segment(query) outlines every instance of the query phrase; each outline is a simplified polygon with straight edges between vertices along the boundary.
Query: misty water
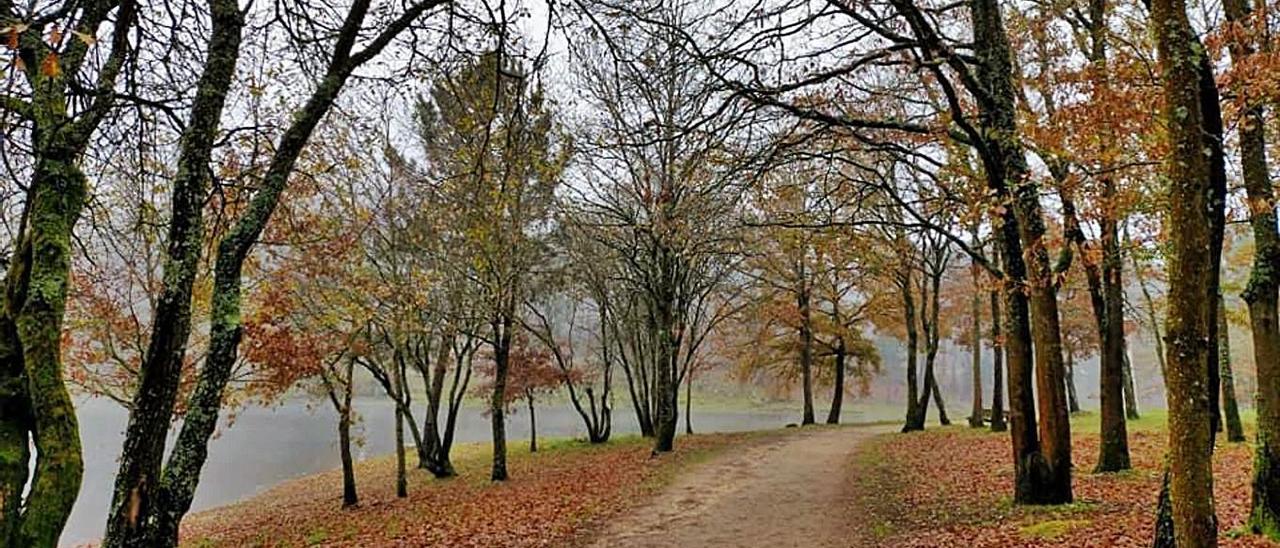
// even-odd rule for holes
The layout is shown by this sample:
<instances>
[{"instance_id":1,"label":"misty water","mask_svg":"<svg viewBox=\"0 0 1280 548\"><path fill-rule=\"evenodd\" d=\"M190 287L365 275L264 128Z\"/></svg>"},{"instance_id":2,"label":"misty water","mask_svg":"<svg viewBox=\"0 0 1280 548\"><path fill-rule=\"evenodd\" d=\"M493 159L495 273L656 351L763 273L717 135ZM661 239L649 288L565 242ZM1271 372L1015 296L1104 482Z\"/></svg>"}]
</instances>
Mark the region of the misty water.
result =
<instances>
[{"instance_id":1,"label":"misty water","mask_svg":"<svg viewBox=\"0 0 1280 548\"><path fill-rule=\"evenodd\" d=\"M238 410L232 425L224 424L210 446L210 453L194 500L192 512L244 499L289 479L338 467L336 419L331 407L292 401L271 408L253 407ZM105 399L90 399L77 402L84 453L85 473L80 495L61 540L67 546L89 543L102 536L127 416L119 405ZM778 428L798 419L798 411L772 410L695 410L692 417L696 432L724 432ZM361 420L355 430L365 442L354 450L361 459L393 452L393 406L384 399L357 399L356 406ZM566 404L549 404L538 409L538 433L540 437L586 437L580 417ZM490 436L490 422L479 407L470 407L460 413L457 437L459 443L487 441ZM637 432L633 413L627 407L615 410L614 433L624 434ZM528 414L519 413L509 418L508 435L513 440L528 439ZM867 420L855 409L845 409L844 421Z\"/></svg>"}]
</instances>

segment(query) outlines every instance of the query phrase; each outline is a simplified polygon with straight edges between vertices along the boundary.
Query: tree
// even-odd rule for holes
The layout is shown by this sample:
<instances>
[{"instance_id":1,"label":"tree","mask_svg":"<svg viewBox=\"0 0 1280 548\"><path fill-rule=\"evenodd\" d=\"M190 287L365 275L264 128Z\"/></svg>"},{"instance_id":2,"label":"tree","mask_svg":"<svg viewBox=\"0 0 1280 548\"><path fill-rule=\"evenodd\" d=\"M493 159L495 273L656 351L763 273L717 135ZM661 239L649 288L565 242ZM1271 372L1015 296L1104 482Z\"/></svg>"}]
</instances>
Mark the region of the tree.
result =
<instances>
[{"instance_id":1,"label":"tree","mask_svg":"<svg viewBox=\"0 0 1280 548\"><path fill-rule=\"evenodd\" d=\"M537 439L535 401L540 394L552 392L564 385L568 375L560 367L553 363L552 352L544 348L536 348L526 333L515 335L509 356L508 389L504 396L508 399L503 405L509 406L523 399L528 406L530 426L530 452L538 452ZM484 394L491 394L496 378L496 361L490 361L481 367L481 373L491 380L477 387L477 392Z\"/></svg>"},{"instance_id":2,"label":"tree","mask_svg":"<svg viewBox=\"0 0 1280 548\"><path fill-rule=\"evenodd\" d=\"M1255 250L1253 266L1248 283L1242 295L1248 307L1258 383L1256 401L1258 413L1251 512L1248 523L1253 532L1280 540L1280 440L1280 360L1280 315L1277 311L1280 282L1275 269L1280 263L1280 236L1276 228L1277 219L1275 194L1270 179L1266 153L1265 101L1259 99L1265 92L1249 89L1248 79L1233 79L1241 118L1237 123L1242 176L1246 192ZM1229 24L1228 45L1234 72L1254 70L1269 46L1267 38L1257 39L1250 29L1266 22L1261 13L1266 9L1256 10L1249 0L1230 0L1223 3L1223 10ZM1229 379L1223 375L1224 391Z\"/></svg>"},{"instance_id":3,"label":"tree","mask_svg":"<svg viewBox=\"0 0 1280 548\"><path fill-rule=\"evenodd\" d=\"M15 54L0 100L0 112L6 117L5 148L23 152L20 177L27 179L18 232L10 250L0 312L0 442L0 541L10 546L56 546L80 487L83 466L77 419L64 379L60 343L70 277L73 231L87 200L90 185L81 163L97 130L108 118L117 97L117 85L133 53L130 38L136 23L137 4L130 0L101 0L89 2L50 2L20 6L11 2L0 4L0 21L4 21L8 47ZM98 44L100 34L108 38Z\"/></svg>"},{"instance_id":4,"label":"tree","mask_svg":"<svg viewBox=\"0 0 1280 548\"><path fill-rule=\"evenodd\" d=\"M733 159L751 158L752 136L737 133L743 113L732 106L723 108L713 100L721 93L698 61L683 54L683 32L710 31L709 20L690 3L661 3L642 16L656 24L637 24L638 5L620 7L604 0L578 2L586 27L571 51L576 80L589 110L578 143L586 172L575 192L577 213L582 224L601 228L595 237L622 260L626 300L616 300L611 319L621 320L618 341L627 351L618 353L643 429L650 416L656 453L672 451L678 422L678 390L682 373L688 367L722 307L714 296L735 261L729 252L738 241L735 221L742 182L751 167Z\"/></svg>"},{"instance_id":5,"label":"tree","mask_svg":"<svg viewBox=\"0 0 1280 548\"><path fill-rule=\"evenodd\" d=\"M242 336L241 295L243 266L278 205L303 150L353 73L376 56L422 15L445 3L441 0L426 0L409 4L401 11L389 10L369 19L371 2L358 0L342 13L329 40L315 42L323 67L309 96L280 136L255 191L247 192L246 202L216 244L210 316L210 345L199 378L187 404L187 413L166 465L162 466L165 436L152 433L168 431L177 380L172 363L179 363L186 340L185 332L152 332L153 341L172 352L155 352L156 367L145 367L125 440L125 457L117 477L105 546L137 545L176 546L179 523L190 506L208 450L207 444L216 427L224 393ZM173 317L178 326L185 324L180 317L189 314L189 298L182 289L195 273L182 267L190 258L190 240L173 239L170 248L164 292L174 298ZM209 57L223 61L238 51L238 41L229 39ZM208 116L207 124L192 125L213 140L219 116ZM203 201L199 185L192 184L180 199ZM192 220L188 215L176 215L170 223L185 224ZM205 92L217 97L228 88L212 86ZM221 13L237 12L239 6L232 4ZM204 163L194 163L191 168L203 173Z\"/></svg>"},{"instance_id":6,"label":"tree","mask_svg":"<svg viewBox=\"0 0 1280 548\"><path fill-rule=\"evenodd\" d=\"M440 182L440 191L449 214L447 220L463 235L458 242L468 267L460 272L474 283L480 296L478 315L486 325L485 338L493 353L494 378L490 409L493 433L494 455L491 477L495 481L507 480L505 419L511 346L519 323L519 314L530 290L530 271L543 260L545 249L542 232L551 218L553 197L572 147L560 139L553 106L547 99L533 72L501 48L481 55L462 58L455 71L432 85L430 101L421 103L416 114L430 175Z\"/></svg>"},{"instance_id":7,"label":"tree","mask_svg":"<svg viewBox=\"0 0 1280 548\"><path fill-rule=\"evenodd\" d=\"M1162 112L1167 148L1163 177L1168 190L1166 222L1181 229L1170 232L1167 265L1169 281L1166 327L1168 347L1164 372L1169 410L1168 470L1157 524L1157 546L1192 548L1217 545L1217 526L1212 495L1213 479L1211 459L1215 417L1215 332L1216 299L1210 299L1207 290L1216 294L1221 246L1225 178L1216 173L1221 153L1221 121L1211 75L1207 73L1208 60L1188 21L1185 2L1178 0L1152 0L1151 23L1155 36L1164 101ZM1160 526L1166 515L1171 528Z\"/></svg>"}]
</instances>

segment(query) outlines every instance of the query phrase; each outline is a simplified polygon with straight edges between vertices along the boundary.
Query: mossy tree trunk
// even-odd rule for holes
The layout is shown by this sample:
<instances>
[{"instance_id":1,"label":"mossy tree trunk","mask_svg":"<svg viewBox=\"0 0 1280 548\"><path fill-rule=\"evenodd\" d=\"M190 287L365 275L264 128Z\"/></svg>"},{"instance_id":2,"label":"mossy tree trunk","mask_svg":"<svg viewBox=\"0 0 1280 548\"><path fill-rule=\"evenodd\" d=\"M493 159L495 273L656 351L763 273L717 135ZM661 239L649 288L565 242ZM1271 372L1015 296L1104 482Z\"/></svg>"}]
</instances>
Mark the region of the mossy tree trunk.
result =
<instances>
[{"instance_id":1,"label":"mossy tree trunk","mask_svg":"<svg viewBox=\"0 0 1280 548\"><path fill-rule=\"evenodd\" d=\"M0 19L31 24L13 28L14 77L26 79L27 90L19 86L0 94L0 109L20 126L29 128L31 181L25 186L23 209L4 281L3 301L0 305L0 546L56 547L79 492L84 469L75 408L62 376L61 339L70 274L73 232L88 198L89 181L79 165L96 130L111 111L116 95L116 83L132 50L129 37L136 20L136 3L130 0L96 0L30 9L61 13L56 17L28 18L17 13L13 4L0 8ZM109 22L114 28L92 56L88 40L69 39L51 48L44 36L65 32L96 37ZM69 20L68 28L58 29Z\"/></svg>"},{"instance_id":2,"label":"mossy tree trunk","mask_svg":"<svg viewBox=\"0 0 1280 548\"><path fill-rule=\"evenodd\" d=\"M1266 153L1265 112L1262 102L1251 100L1244 105L1238 132L1243 180L1250 208L1250 222L1255 244L1254 260L1246 288L1242 295L1247 304L1257 377L1257 426L1252 487L1252 504L1248 527L1254 532L1280 541L1280 322L1277 292L1280 287L1280 237L1277 233L1276 201L1269 175ZM1249 0L1224 0L1223 7L1228 20L1236 24L1247 24L1255 11ZM1257 47L1244 35L1238 35L1228 43L1233 63L1241 63L1257 53ZM1228 379L1224 374L1224 391Z\"/></svg>"},{"instance_id":3,"label":"mossy tree trunk","mask_svg":"<svg viewBox=\"0 0 1280 548\"><path fill-rule=\"evenodd\" d=\"M239 56L244 14L233 0L211 0L209 4L212 25L203 68L188 122L181 139L177 173L173 181L172 202L162 289L155 308L149 345L140 367L138 388L134 396L114 488L103 546L108 548L135 545L143 541L138 518L147 515L159 486L166 441L177 396L191 324L191 299L204 241L203 211L208 192L211 155L218 133L227 93L231 86Z\"/></svg>"},{"instance_id":4,"label":"mossy tree trunk","mask_svg":"<svg viewBox=\"0 0 1280 548\"><path fill-rule=\"evenodd\" d=\"M1170 233L1166 257L1169 283L1166 328L1168 346L1164 374L1167 388L1168 418L1168 458L1167 505L1157 515L1157 545L1193 548L1217 546L1217 524L1214 507L1212 461L1216 400L1216 302L1225 179L1217 164L1221 155L1221 122L1215 87L1203 48L1189 23L1184 0L1152 0L1151 25L1155 39L1164 98L1163 118L1169 147L1163 172L1168 191L1166 225L1180 228ZM1161 535L1160 531L1172 532L1172 539Z\"/></svg>"},{"instance_id":5,"label":"mossy tree trunk","mask_svg":"<svg viewBox=\"0 0 1280 548\"><path fill-rule=\"evenodd\" d=\"M973 63L954 54L918 4L905 0L890 1L911 31L914 38L901 42L919 50L927 62L923 64L940 82L951 83L952 73L979 108L975 124L951 84L946 94L951 113L980 156L990 191L1004 208L993 224L998 225L998 243L1003 264L1006 324L1005 350L1008 363L1010 416L1015 465L1015 501L1021 503L1054 504L1071 502L1071 443L1065 391L1060 329L1055 286L1047 252L1043 244L1046 232L1039 200L1038 186L1028 173L1024 149L1016 124L1017 115L1011 50L999 5L995 0L975 0L969 4L973 26ZM898 40L897 34L885 33L888 38ZM1033 397L1033 381L1039 398ZM1034 350L1036 367L1031 366Z\"/></svg>"},{"instance_id":6,"label":"mossy tree trunk","mask_svg":"<svg viewBox=\"0 0 1280 548\"><path fill-rule=\"evenodd\" d=\"M1006 284L1009 321L1008 351L1011 407L1021 420L1036 425L1033 416L1038 416L1039 428L1034 432L1014 426L1015 456L1022 464L1016 467L1015 501L1025 503L1054 504L1071 502L1071 439L1066 398L1057 297L1047 250L1042 244L1046 232L1040 205L1038 186L1028 177L1025 154L1017 128L1011 50L998 3L994 0L975 0L971 6L978 63L976 73L982 89L970 89L971 93L984 94L986 106L980 114L985 150L983 161L991 188L1011 205L1002 226L1002 256L1010 282ZM1037 395L1035 411L1031 410L1031 352L1034 351L1034 379ZM1019 283L1024 282L1029 294L1022 298ZM1025 400L1017 405L1011 404L1015 398Z\"/></svg>"}]
</instances>

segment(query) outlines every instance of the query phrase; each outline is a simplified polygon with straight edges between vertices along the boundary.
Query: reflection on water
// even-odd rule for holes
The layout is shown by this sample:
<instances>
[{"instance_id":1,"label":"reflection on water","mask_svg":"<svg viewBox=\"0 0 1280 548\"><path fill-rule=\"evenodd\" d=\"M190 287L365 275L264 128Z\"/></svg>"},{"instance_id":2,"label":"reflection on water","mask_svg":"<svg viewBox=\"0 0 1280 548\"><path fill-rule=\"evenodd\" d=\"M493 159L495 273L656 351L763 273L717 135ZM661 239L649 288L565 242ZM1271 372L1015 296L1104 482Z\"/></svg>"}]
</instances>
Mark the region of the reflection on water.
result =
<instances>
[{"instance_id":1,"label":"reflection on water","mask_svg":"<svg viewBox=\"0 0 1280 548\"><path fill-rule=\"evenodd\" d=\"M338 467L336 419L331 407L292 401L274 408L257 407L240 410L232 427L221 429L211 448L193 504L193 511L229 503L252 495L284 480ZM85 458L85 475L80 495L62 539L65 546L86 543L102 536L127 415L118 405L103 399L79 401L78 412ZM797 412L769 411L714 411L694 409L694 428L701 432L723 432L776 428L797 420ZM389 453L393 450L393 407L384 399L366 399L355 402L361 420L356 430L365 443L356 450L360 458ZM550 405L537 411L540 437L586 437L579 415L566 405ZM479 408L466 408L460 414L456 440L462 443L489 440L490 423ZM636 433L635 417L628 408L615 409L614 426L616 434ZM508 433L511 439L528 439L528 421L524 413L509 418ZM848 410L845 417L856 416Z\"/></svg>"}]
</instances>

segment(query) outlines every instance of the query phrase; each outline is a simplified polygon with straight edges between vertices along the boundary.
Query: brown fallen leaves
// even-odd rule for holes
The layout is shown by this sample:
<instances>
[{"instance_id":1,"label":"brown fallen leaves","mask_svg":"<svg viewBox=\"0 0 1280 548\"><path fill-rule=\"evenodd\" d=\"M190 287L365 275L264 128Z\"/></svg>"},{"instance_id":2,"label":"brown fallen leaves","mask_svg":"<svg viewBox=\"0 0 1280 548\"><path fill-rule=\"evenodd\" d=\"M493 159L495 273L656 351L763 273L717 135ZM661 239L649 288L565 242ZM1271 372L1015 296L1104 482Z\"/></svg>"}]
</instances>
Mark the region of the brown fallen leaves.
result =
<instances>
[{"instance_id":1,"label":"brown fallen leaves","mask_svg":"<svg viewBox=\"0 0 1280 548\"><path fill-rule=\"evenodd\" d=\"M193 515L183 522L183 546L390 546L511 547L564 546L607 517L624 509L664 482L672 470L717 450L753 438L757 434L713 434L681 438L677 452L651 459L648 440L626 438L596 447L583 442L553 441L532 455L523 443L514 444L508 462L512 479L499 485L488 482L488 447L479 445L462 446L454 454L459 477L438 481L422 470L411 470L408 499L394 497L394 458L379 458L356 465L361 504L355 509L341 510L341 476L338 470L290 481L243 502Z\"/></svg>"},{"instance_id":2,"label":"brown fallen leaves","mask_svg":"<svg viewBox=\"0 0 1280 548\"><path fill-rule=\"evenodd\" d=\"M1113 474L1092 474L1100 441L1096 433L1073 434L1075 504L1057 507L1024 507L1011 504L1012 472L1008 435L971 431L960 426L917 433L883 435L863 446L856 457L850 482L854 544L873 546L930 547L958 546L973 547L1050 546L1095 547L1150 547L1164 448L1165 433L1150 429L1131 432L1129 441L1134 470ZM1220 435L1215 455L1215 493L1222 546L1276 546L1261 538L1241 532L1250 507L1251 447L1247 444L1226 444Z\"/></svg>"}]
</instances>

